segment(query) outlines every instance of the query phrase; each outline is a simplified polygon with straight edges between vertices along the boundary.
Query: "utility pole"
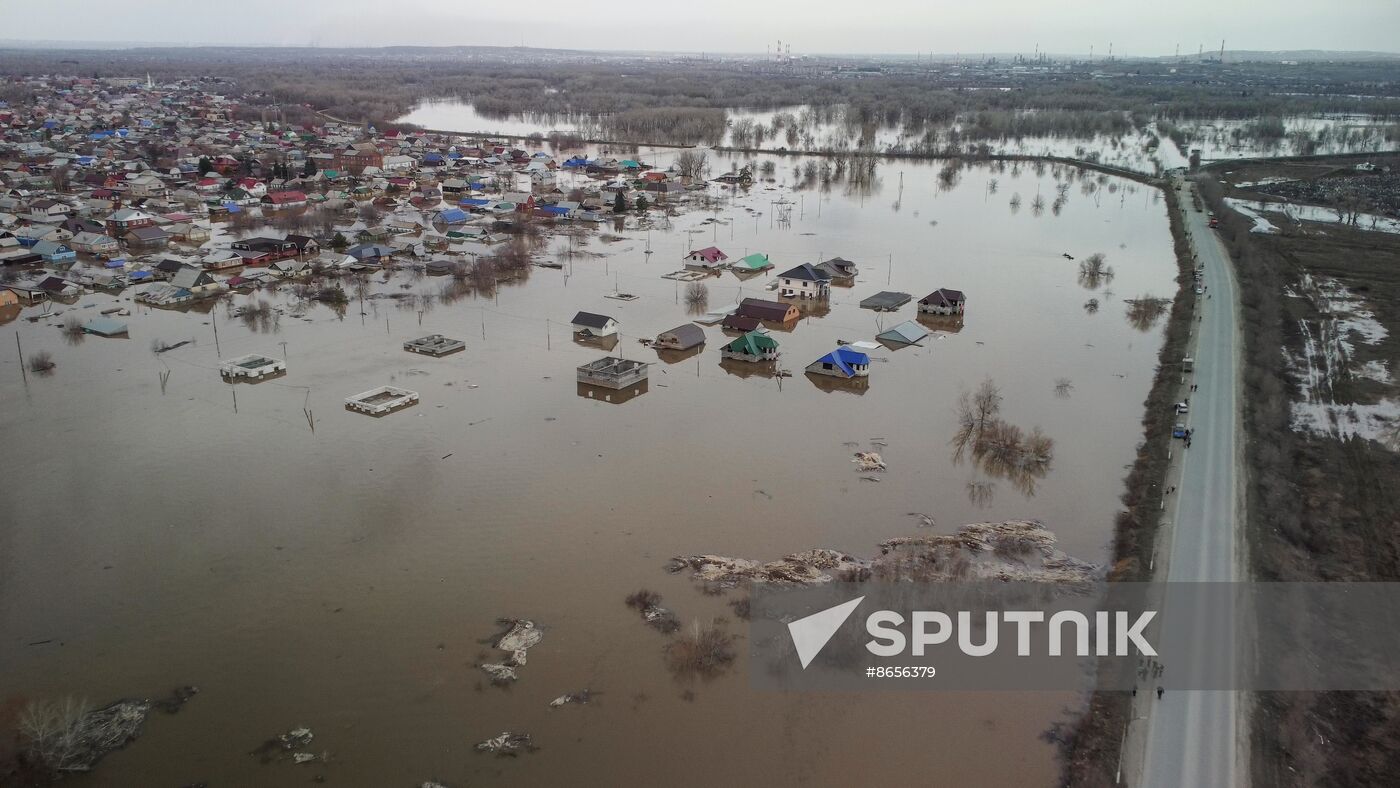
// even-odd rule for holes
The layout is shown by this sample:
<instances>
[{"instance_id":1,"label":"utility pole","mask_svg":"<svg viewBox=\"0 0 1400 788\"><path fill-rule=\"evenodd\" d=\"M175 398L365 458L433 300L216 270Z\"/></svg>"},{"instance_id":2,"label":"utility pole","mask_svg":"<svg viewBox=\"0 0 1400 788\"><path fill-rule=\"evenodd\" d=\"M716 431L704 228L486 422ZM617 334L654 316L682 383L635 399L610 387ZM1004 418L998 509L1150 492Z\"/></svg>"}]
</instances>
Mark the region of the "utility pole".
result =
<instances>
[{"instance_id":1,"label":"utility pole","mask_svg":"<svg viewBox=\"0 0 1400 788\"><path fill-rule=\"evenodd\" d=\"M214 336L216 344L216 357L221 357L221 352L217 327L217 312L211 309L210 313ZM235 395L235 411L236 409L236 393Z\"/></svg>"},{"instance_id":2,"label":"utility pole","mask_svg":"<svg viewBox=\"0 0 1400 788\"><path fill-rule=\"evenodd\" d=\"M19 357L20 367L22 374L23 381L27 386L27 371L25 366L20 337L18 330L15 335L17 346L17 350Z\"/></svg>"}]
</instances>

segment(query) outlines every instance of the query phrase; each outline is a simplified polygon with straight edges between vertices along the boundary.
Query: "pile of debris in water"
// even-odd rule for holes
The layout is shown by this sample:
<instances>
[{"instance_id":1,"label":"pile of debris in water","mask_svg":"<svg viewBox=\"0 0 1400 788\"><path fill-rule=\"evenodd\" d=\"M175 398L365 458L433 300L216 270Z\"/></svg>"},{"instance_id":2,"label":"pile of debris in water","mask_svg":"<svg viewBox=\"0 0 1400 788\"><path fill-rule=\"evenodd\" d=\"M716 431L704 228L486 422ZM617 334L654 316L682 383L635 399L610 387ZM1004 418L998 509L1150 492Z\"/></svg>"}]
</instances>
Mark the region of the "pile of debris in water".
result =
<instances>
[{"instance_id":1,"label":"pile of debris in water","mask_svg":"<svg viewBox=\"0 0 1400 788\"><path fill-rule=\"evenodd\" d=\"M542 641L543 633L532 621L524 619L499 619L498 624L508 627L495 644L496 649L511 654L508 658L498 663L485 663L478 666L491 678L494 684L503 685L518 680L518 669L526 664L528 650Z\"/></svg>"},{"instance_id":2,"label":"pile of debris in water","mask_svg":"<svg viewBox=\"0 0 1400 788\"><path fill-rule=\"evenodd\" d=\"M887 470L886 465L879 453L872 451L866 452L858 451L853 454L852 462L857 465L857 470L861 472L883 471Z\"/></svg>"},{"instance_id":3,"label":"pile of debris in water","mask_svg":"<svg viewBox=\"0 0 1400 788\"><path fill-rule=\"evenodd\" d=\"M590 690L585 689L577 692L567 693L556 698L549 703L550 708L558 708L570 704L585 705L591 702L593 694Z\"/></svg>"},{"instance_id":4,"label":"pile of debris in water","mask_svg":"<svg viewBox=\"0 0 1400 788\"><path fill-rule=\"evenodd\" d=\"M124 747L139 737L143 723L153 708L173 715L200 690L192 685L175 688L168 699L120 700L103 707L74 714L80 707L71 700L66 707L59 703L35 703L25 713L32 722L29 726L30 754L39 763L56 772L88 772L108 753Z\"/></svg>"},{"instance_id":5,"label":"pile of debris in water","mask_svg":"<svg viewBox=\"0 0 1400 788\"><path fill-rule=\"evenodd\" d=\"M1005 522L968 524L949 535L929 534L892 538L879 544L880 555L871 559L858 558L837 550L818 548L795 553L773 562L709 555L677 556L666 567L672 573L690 569L694 579L718 589L732 588L744 582L784 585L818 585L836 580L853 581L876 579L892 581L936 582L990 580L1071 583L1090 582L1098 572L1098 567L1066 555L1056 547L1056 536L1036 520L1014 520Z\"/></svg>"},{"instance_id":6,"label":"pile of debris in water","mask_svg":"<svg viewBox=\"0 0 1400 788\"><path fill-rule=\"evenodd\" d=\"M534 744L531 735L527 733L514 733L506 731L497 736L476 744L476 751L492 753L502 757L515 757L522 751L532 753L539 748Z\"/></svg>"},{"instance_id":7,"label":"pile of debris in water","mask_svg":"<svg viewBox=\"0 0 1400 788\"><path fill-rule=\"evenodd\" d=\"M643 620L650 626L665 634L673 633L679 629L680 622L676 614L660 605L661 598L659 594L643 589L627 597L625 601L628 606L638 610Z\"/></svg>"},{"instance_id":8,"label":"pile of debris in water","mask_svg":"<svg viewBox=\"0 0 1400 788\"><path fill-rule=\"evenodd\" d=\"M290 730L267 740L251 753L259 756L262 763L267 764L276 761L288 761L300 765L319 760L324 761L329 760L330 756L329 752L316 753L305 751L315 736L309 727L302 726Z\"/></svg>"}]
</instances>

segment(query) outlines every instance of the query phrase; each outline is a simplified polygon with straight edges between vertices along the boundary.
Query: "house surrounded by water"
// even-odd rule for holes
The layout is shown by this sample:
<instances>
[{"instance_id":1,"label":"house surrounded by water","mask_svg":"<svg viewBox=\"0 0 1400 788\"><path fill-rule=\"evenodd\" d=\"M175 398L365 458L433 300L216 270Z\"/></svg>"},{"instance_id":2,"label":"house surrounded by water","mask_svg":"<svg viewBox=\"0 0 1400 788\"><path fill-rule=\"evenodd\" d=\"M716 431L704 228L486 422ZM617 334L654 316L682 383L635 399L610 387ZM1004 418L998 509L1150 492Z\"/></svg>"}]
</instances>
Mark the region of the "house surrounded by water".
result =
<instances>
[{"instance_id":1,"label":"house surrounded by water","mask_svg":"<svg viewBox=\"0 0 1400 788\"><path fill-rule=\"evenodd\" d=\"M800 317L800 311L795 305L755 298L745 298L741 303L737 314L743 317L783 324L795 321Z\"/></svg>"},{"instance_id":2,"label":"house surrounded by water","mask_svg":"<svg viewBox=\"0 0 1400 788\"><path fill-rule=\"evenodd\" d=\"M654 346L661 349L680 350L686 350L703 345L706 340L704 330L693 323L688 323L658 334L654 342Z\"/></svg>"},{"instance_id":3,"label":"house surrounded by water","mask_svg":"<svg viewBox=\"0 0 1400 788\"><path fill-rule=\"evenodd\" d=\"M618 331L618 322L610 317L590 312L580 311L575 316L572 321L573 330L577 333L589 336L602 337L615 335Z\"/></svg>"},{"instance_id":4,"label":"house surrounded by water","mask_svg":"<svg viewBox=\"0 0 1400 788\"><path fill-rule=\"evenodd\" d=\"M778 356L778 342L769 335L756 331L751 331L733 340L724 347L721 352L722 358L750 362L756 362L775 361Z\"/></svg>"},{"instance_id":5,"label":"house surrounded by water","mask_svg":"<svg viewBox=\"0 0 1400 788\"><path fill-rule=\"evenodd\" d=\"M806 367L806 373L849 379L869 376L869 359L868 355L846 346L841 346L825 355Z\"/></svg>"},{"instance_id":6,"label":"house surrounded by water","mask_svg":"<svg viewBox=\"0 0 1400 788\"><path fill-rule=\"evenodd\" d=\"M782 297L807 299L812 298L825 298L829 295L830 275L808 263L803 263L778 275L779 293Z\"/></svg>"},{"instance_id":7,"label":"house surrounded by water","mask_svg":"<svg viewBox=\"0 0 1400 788\"><path fill-rule=\"evenodd\" d=\"M918 308L920 313L950 316L964 314L966 297L961 291L940 288L919 301Z\"/></svg>"},{"instance_id":8,"label":"house surrounded by water","mask_svg":"<svg viewBox=\"0 0 1400 788\"><path fill-rule=\"evenodd\" d=\"M694 250L685 255L684 260L687 268L709 271L721 269L726 265L728 258L726 254L716 247L712 246L702 249Z\"/></svg>"}]
</instances>

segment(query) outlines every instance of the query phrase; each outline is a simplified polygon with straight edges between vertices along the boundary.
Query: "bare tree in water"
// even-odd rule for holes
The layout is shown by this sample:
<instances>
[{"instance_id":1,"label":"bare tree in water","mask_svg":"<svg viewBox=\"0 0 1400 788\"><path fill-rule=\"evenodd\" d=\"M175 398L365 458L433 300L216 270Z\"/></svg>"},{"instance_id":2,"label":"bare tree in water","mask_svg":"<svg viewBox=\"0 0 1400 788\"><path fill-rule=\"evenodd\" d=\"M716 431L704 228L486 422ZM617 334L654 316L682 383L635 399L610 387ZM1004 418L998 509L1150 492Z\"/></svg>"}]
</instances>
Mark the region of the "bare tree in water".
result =
<instances>
[{"instance_id":1,"label":"bare tree in water","mask_svg":"<svg viewBox=\"0 0 1400 788\"><path fill-rule=\"evenodd\" d=\"M689 149L681 152L676 158L675 163L681 176L693 180L703 178L709 169L708 157L707 152Z\"/></svg>"}]
</instances>

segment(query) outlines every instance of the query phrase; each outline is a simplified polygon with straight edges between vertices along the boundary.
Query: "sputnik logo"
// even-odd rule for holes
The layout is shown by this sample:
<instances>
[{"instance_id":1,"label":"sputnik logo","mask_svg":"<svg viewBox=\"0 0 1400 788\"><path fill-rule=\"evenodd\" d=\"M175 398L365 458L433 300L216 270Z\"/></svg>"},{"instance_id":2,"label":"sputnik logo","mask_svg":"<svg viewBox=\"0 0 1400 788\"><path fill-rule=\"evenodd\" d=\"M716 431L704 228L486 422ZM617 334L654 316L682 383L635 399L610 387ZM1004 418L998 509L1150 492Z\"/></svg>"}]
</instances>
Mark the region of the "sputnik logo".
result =
<instances>
[{"instance_id":1,"label":"sputnik logo","mask_svg":"<svg viewBox=\"0 0 1400 788\"><path fill-rule=\"evenodd\" d=\"M807 667L859 605L866 597L862 596L838 605L790 622L788 628L803 669Z\"/></svg>"}]
</instances>

